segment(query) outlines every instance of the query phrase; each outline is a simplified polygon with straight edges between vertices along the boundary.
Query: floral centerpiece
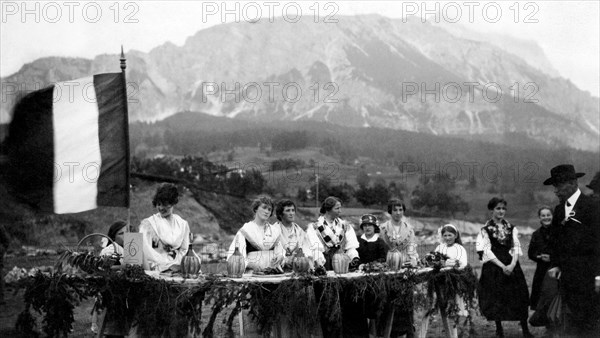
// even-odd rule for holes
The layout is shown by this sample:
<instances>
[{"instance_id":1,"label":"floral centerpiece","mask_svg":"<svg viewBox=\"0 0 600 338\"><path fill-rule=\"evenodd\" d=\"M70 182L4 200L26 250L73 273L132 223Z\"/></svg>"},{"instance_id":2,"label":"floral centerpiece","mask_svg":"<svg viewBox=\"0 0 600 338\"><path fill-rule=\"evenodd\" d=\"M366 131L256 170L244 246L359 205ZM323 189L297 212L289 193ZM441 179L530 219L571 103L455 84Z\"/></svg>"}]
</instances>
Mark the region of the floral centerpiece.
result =
<instances>
[{"instance_id":1,"label":"floral centerpiece","mask_svg":"<svg viewBox=\"0 0 600 338\"><path fill-rule=\"evenodd\" d=\"M449 257L442 253L433 251L425 255L421 261L422 264L428 267L430 267L434 268L434 270L438 271L444 266L445 262Z\"/></svg>"}]
</instances>

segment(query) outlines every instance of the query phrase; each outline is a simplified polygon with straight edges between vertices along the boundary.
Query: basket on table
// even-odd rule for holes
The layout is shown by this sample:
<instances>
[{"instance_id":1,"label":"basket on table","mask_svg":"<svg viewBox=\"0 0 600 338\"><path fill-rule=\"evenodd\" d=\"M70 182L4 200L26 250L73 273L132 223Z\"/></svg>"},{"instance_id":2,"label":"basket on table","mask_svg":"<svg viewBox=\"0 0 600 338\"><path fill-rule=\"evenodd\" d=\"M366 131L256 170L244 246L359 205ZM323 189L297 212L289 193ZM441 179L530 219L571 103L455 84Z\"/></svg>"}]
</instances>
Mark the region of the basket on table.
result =
<instances>
[{"instance_id":1,"label":"basket on table","mask_svg":"<svg viewBox=\"0 0 600 338\"><path fill-rule=\"evenodd\" d=\"M121 257L121 255L117 253L117 244L109 237L101 233L94 233L84 236L78 243L74 250L67 250L62 254L57 263L57 268L61 268L65 265L69 265L78 268L87 273L94 273L100 271L105 271L109 269L119 261ZM100 254L104 248L104 239L106 239L108 244L113 246L113 255L103 256Z\"/></svg>"}]
</instances>

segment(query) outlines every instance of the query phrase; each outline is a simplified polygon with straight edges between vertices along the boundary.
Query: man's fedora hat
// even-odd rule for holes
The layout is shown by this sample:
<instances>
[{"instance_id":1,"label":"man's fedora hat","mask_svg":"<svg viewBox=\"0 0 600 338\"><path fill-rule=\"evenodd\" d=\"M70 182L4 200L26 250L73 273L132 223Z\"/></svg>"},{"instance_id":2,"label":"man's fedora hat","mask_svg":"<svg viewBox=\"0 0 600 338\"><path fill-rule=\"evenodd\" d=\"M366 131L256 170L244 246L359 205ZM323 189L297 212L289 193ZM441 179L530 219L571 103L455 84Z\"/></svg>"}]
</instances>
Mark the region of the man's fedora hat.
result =
<instances>
[{"instance_id":1,"label":"man's fedora hat","mask_svg":"<svg viewBox=\"0 0 600 338\"><path fill-rule=\"evenodd\" d=\"M552 185L563 182L571 180L576 179L585 175L585 173L576 173L573 165L567 164L562 164L555 167L551 169L551 177L547 179L542 183L545 185Z\"/></svg>"}]
</instances>

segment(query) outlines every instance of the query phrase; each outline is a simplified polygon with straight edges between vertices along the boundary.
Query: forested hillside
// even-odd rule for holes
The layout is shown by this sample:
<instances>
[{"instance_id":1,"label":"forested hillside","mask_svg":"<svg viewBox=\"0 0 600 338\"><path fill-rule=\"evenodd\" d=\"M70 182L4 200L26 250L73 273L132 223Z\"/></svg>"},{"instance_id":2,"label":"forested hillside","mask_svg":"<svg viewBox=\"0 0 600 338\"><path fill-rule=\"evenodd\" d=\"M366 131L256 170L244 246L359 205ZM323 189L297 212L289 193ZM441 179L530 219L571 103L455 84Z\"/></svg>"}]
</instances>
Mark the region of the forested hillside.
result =
<instances>
[{"instance_id":1,"label":"forested hillside","mask_svg":"<svg viewBox=\"0 0 600 338\"><path fill-rule=\"evenodd\" d=\"M152 156L158 153L176 155L205 156L214 151L231 151L236 147L258 146L268 156L268 152L300 150L311 147L321 148L323 154L335 158L342 164L352 165L361 157L367 157L379 164L398 167L399 172L439 172L458 173L466 180L473 175L477 181L495 181L509 191L524 185L540 185L549 173L550 168L559 163L575 163L580 171L593 173L599 170L598 154L566 148L555 150L528 138L524 133L505 133L501 140L495 137L474 136L468 139L378 128L357 128L345 127L323 122L297 122L267 121L260 123L236 119L220 118L193 112L183 112L156 123L135 122L131 127L131 137L132 153L139 157Z\"/></svg>"}]
</instances>

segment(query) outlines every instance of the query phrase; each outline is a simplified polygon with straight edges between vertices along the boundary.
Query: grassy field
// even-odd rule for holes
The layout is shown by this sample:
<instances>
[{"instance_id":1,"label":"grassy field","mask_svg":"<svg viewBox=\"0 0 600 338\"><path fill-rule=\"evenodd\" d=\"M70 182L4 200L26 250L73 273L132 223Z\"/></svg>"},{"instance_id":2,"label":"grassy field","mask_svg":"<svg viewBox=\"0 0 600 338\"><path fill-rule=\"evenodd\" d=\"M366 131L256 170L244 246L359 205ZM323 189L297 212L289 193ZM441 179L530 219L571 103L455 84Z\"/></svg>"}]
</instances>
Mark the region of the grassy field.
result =
<instances>
[{"instance_id":1,"label":"grassy field","mask_svg":"<svg viewBox=\"0 0 600 338\"><path fill-rule=\"evenodd\" d=\"M6 293L6 305L0 305L0 337L19 337L14 330L14 324L18 314L24 309L23 296L23 290L16 292L9 288ZM75 309L75 324L71 337L92 337L90 329L91 319L90 313L93 305L93 300L86 300ZM7 260L5 265L8 269L13 266L26 267L52 265L57 257L54 256L42 256L38 257L14 257ZM473 319L477 337L493 337L495 330L494 323L486 320L479 313L475 313ZM520 261L528 283L530 289L535 268L535 263L523 256ZM444 337L440 316L433 317L427 337ZM517 322L505 322L504 327L506 337L521 337L521 331ZM203 272L222 272L225 268L225 263L203 264ZM470 261L478 274L481 267L476 258L473 246L467 246ZM219 318L215 327L215 333L217 337L225 336L226 332L225 326ZM434 249L433 245L419 247L419 253L422 255ZM531 328L534 335L540 337L543 333L545 328ZM208 321L209 311L203 311L203 322ZM529 243L529 239L523 238L525 253ZM237 335L239 333L239 327L236 321L234 328ZM247 326L245 332L250 331ZM40 319L37 324L41 326ZM227 310L223 313L228 314Z\"/></svg>"}]
</instances>

